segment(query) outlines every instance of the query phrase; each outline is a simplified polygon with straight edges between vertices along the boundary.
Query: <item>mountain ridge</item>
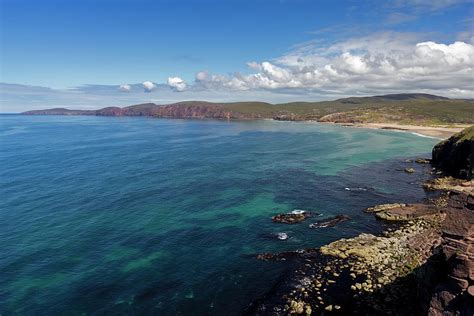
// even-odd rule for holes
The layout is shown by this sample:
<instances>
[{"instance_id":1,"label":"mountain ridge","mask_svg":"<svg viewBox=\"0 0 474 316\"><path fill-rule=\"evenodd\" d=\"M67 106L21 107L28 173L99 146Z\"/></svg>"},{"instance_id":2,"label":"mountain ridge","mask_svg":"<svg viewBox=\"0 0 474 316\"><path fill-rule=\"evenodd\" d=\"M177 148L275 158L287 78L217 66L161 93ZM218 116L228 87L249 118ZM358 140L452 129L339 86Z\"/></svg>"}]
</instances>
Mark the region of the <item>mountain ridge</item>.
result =
<instances>
[{"instance_id":1,"label":"mountain ridge","mask_svg":"<svg viewBox=\"0 0 474 316\"><path fill-rule=\"evenodd\" d=\"M184 101L167 104L144 103L122 107L112 106L94 110L79 110L60 108L26 111L21 114L28 115L85 115L108 116L146 116L162 118L200 118L248 120L259 119L291 120L297 121L312 120L325 122L346 123L378 123L393 122L424 125L429 124L474 123L474 100L466 99L450 99L439 95L419 94L394 94L366 97L351 97L339 99L332 101L304 102L294 102L277 104L255 101L221 103L223 102L191 101Z\"/></svg>"}]
</instances>

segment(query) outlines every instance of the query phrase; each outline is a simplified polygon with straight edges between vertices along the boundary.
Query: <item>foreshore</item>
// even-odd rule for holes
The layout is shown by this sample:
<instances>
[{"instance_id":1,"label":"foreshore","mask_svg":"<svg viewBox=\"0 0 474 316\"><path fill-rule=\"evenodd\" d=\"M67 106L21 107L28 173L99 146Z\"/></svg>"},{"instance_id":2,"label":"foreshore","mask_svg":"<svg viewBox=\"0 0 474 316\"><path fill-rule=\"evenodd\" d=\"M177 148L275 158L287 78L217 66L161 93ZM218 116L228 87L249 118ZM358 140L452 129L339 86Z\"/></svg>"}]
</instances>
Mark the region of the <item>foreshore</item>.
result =
<instances>
[{"instance_id":1,"label":"foreshore","mask_svg":"<svg viewBox=\"0 0 474 316\"><path fill-rule=\"evenodd\" d=\"M397 123L326 123L322 122L325 124L332 124L359 128L380 129L391 130L395 130L419 134L423 136L441 139L446 139L468 127L472 125L458 124L453 125L455 126L432 126L410 125L405 125Z\"/></svg>"},{"instance_id":2,"label":"foreshore","mask_svg":"<svg viewBox=\"0 0 474 316\"><path fill-rule=\"evenodd\" d=\"M347 315L442 315L443 311L451 311L447 315L456 315L453 311L473 312L474 308L472 301L474 287L470 285L473 277L472 273L473 269L472 253L474 226L474 215L471 202L474 197L474 181L468 181L451 178L439 178L425 183L425 189L444 192L436 198L423 203L409 204L400 203L379 205L365 210L387 224L387 229L380 235L364 233L352 238L338 240L318 249L313 248L275 254L266 254L258 256L259 260L272 261L300 260L300 265L270 296L251 305L248 314L257 315L318 315L322 314Z\"/></svg>"}]
</instances>

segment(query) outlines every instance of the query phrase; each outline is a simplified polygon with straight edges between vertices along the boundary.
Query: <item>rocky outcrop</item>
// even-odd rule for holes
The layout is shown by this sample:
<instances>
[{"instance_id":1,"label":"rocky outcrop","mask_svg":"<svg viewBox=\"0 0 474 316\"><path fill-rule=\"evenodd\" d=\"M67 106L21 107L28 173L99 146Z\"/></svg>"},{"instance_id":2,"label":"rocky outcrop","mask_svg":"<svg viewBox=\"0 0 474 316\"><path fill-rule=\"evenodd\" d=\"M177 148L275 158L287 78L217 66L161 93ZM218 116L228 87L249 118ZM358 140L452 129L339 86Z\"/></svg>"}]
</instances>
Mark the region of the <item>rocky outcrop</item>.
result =
<instances>
[{"instance_id":1,"label":"rocky outcrop","mask_svg":"<svg viewBox=\"0 0 474 316\"><path fill-rule=\"evenodd\" d=\"M419 219L405 223L396 230L388 231L381 236L364 234L348 239L341 239L326 246L321 247L319 251L313 250L281 253L272 255L267 253L257 257L261 260L301 260L302 264L282 287L282 291L276 291L276 296L255 305L249 315L292 315L296 314L311 315L420 315L423 308L419 306L418 293L415 271L425 264L431 255L433 248L438 247L441 242L440 222L444 216L439 213L429 219Z\"/></svg>"},{"instance_id":2,"label":"rocky outcrop","mask_svg":"<svg viewBox=\"0 0 474 316\"><path fill-rule=\"evenodd\" d=\"M259 260L270 261L298 260L302 263L285 283L280 286L271 299L260 301L252 306L251 315L291 315L295 314L318 315L323 314L350 315L474 315L474 182L459 181L448 177L436 184L442 186L443 196L426 203L410 204L398 203L377 205L366 210L377 218L397 223L381 235L363 234L353 238L339 240L318 249L309 249L275 254L267 253L257 256Z\"/></svg>"},{"instance_id":3,"label":"rocky outcrop","mask_svg":"<svg viewBox=\"0 0 474 316\"><path fill-rule=\"evenodd\" d=\"M320 228L333 227L338 224L348 220L350 219L350 217L346 215L337 215L337 216L321 221L316 222L309 225L310 228Z\"/></svg>"},{"instance_id":4,"label":"rocky outcrop","mask_svg":"<svg viewBox=\"0 0 474 316\"><path fill-rule=\"evenodd\" d=\"M473 179L474 159L474 126L472 126L454 135L450 138L437 144L433 149L432 154L432 164L444 172L445 174L464 179Z\"/></svg>"},{"instance_id":5,"label":"rocky outcrop","mask_svg":"<svg viewBox=\"0 0 474 316\"><path fill-rule=\"evenodd\" d=\"M387 210L404 207L407 205L404 203L391 203L389 204L382 204L373 206L366 209L366 212L371 213L375 213L385 211L389 211Z\"/></svg>"},{"instance_id":6,"label":"rocky outcrop","mask_svg":"<svg viewBox=\"0 0 474 316\"><path fill-rule=\"evenodd\" d=\"M285 213L276 215L272 217L272 221L275 222L287 224L293 224L301 222L314 215L319 215L312 212L295 210L289 213Z\"/></svg>"},{"instance_id":7,"label":"rocky outcrop","mask_svg":"<svg viewBox=\"0 0 474 316\"><path fill-rule=\"evenodd\" d=\"M378 219L388 221L394 221L398 222L409 221L415 219L430 218L434 216L440 212L439 208L434 205L426 204L410 204L399 207L395 207L378 212L375 212L374 216Z\"/></svg>"},{"instance_id":8,"label":"rocky outcrop","mask_svg":"<svg viewBox=\"0 0 474 316\"><path fill-rule=\"evenodd\" d=\"M474 180L468 181L451 177L442 177L426 181L423 185L424 189L431 191L440 191L449 192L453 191L464 192L470 192L474 186Z\"/></svg>"},{"instance_id":9,"label":"rocky outcrop","mask_svg":"<svg viewBox=\"0 0 474 316\"><path fill-rule=\"evenodd\" d=\"M474 194L464 192L452 191L449 195L446 220L442 223L442 254L446 263L446 269L444 277L440 283L436 285L430 302L429 311L429 315L474 315L474 295L473 291L474 287Z\"/></svg>"},{"instance_id":10,"label":"rocky outcrop","mask_svg":"<svg viewBox=\"0 0 474 316\"><path fill-rule=\"evenodd\" d=\"M423 186L428 190L437 191L441 195L424 203L412 204L397 203L378 205L365 210L379 219L396 223L395 228L389 228L381 235L364 234L348 239L341 239L318 249L304 250L275 254L262 254L258 258L262 260L299 260L303 262L271 299L259 302L252 306L251 314L264 315L291 315L295 314L318 315L414 315L453 316L474 315L474 181L449 177L430 180ZM459 177L472 178L474 126L436 146L433 152L433 164L446 173ZM419 158L418 163L427 164L428 160Z\"/></svg>"}]
</instances>

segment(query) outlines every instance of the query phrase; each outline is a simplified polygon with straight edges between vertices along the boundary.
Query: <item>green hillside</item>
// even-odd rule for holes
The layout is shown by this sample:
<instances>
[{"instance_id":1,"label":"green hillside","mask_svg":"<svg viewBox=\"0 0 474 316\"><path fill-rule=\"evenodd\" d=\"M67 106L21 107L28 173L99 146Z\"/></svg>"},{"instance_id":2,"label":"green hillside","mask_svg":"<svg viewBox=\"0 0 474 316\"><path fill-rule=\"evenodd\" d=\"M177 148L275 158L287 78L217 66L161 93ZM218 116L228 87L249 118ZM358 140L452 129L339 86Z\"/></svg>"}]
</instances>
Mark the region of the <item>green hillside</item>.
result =
<instances>
[{"instance_id":1,"label":"green hillside","mask_svg":"<svg viewBox=\"0 0 474 316\"><path fill-rule=\"evenodd\" d=\"M261 119L265 118L281 120L314 120L326 122L351 123L398 123L403 124L426 125L474 124L474 100L454 99L424 94L394 94L392 95L365 97L351 97L332 101L312 102L295 102L280 104L273 104L262 102L215 103L200 101L186 101L172 104L160 105L149 103L129 106L123 108L113 107L97 110L78 110L56 109L29 111L24 114L49 115L78 115L145 116L183 118L250 119Z\"/></svg>"}]
</instances>

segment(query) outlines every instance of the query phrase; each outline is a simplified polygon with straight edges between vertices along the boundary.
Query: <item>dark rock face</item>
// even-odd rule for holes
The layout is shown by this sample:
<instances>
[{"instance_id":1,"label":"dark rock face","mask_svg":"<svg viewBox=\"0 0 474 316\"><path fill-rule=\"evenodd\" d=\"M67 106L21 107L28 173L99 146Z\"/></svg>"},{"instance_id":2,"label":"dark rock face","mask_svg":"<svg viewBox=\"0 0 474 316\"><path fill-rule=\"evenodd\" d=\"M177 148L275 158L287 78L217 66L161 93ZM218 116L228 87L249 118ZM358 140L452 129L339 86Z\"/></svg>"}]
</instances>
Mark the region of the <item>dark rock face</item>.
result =
<instances>
[{"instance_id":1,"label":"dark rock face","mask_svg":"<svg viewBox=\"0 0 474 316\"><path fill-rule=\"evenodd\" d=\"M474 285L474 207L469 203L474 197L473 195L459 192L451 192L446 210L447 215L442 227L442 235L443 239L441 247L441 252L445 260L447 268L441 282L436 285L430 303L428 315L474 315L474 298L472 288Z\"/></svg>"},{"instance_id":2,"label":"dark rock face","mask_svg":"<svg viewBox=\"0 0 474 316\"><path fill-rule=\"evenodd\" d=\"M440 169L447 174L458 178L467 179L473 179L474 159L474 126L472 126L454 135L450 138L438 144L433 148L432 155L432 164Z\"/></svg>"}]
</instances>

